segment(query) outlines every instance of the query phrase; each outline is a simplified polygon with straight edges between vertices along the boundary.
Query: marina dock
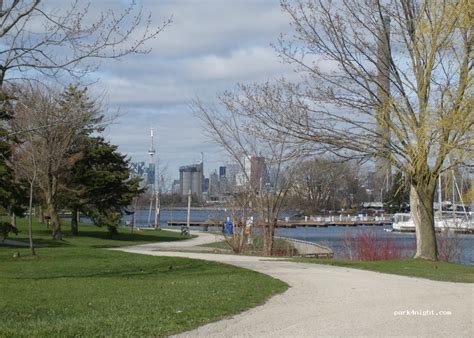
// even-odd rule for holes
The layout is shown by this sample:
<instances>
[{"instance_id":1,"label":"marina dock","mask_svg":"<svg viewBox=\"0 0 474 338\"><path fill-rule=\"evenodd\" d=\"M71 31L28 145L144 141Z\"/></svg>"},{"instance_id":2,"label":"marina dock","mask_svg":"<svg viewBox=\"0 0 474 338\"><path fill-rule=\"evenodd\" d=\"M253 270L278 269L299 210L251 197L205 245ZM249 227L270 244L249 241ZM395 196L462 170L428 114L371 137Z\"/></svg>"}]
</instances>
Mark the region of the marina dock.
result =
<instances>
[{"instance_id":1,"label":"marina dock","mask_svg":"<svg viewBox=\"0 0 474 338\"><path fill-rule=\"evenodd\" d=\"M392 224L391 220L348 220L338 220L316 221L311 220L305 221L277 221L277 228L287 228L308 227L312 227L316 228L318 227L341 226L349 227L364 226L379 226L390 225ZM219 227L223 225L223 222L215 220L210 220L206 221L191 221L189 226L193 226L207 227L212 226ZM184 221L167 221L168 226L186 226L188 222Z\"/></svg>"}]
</instances>

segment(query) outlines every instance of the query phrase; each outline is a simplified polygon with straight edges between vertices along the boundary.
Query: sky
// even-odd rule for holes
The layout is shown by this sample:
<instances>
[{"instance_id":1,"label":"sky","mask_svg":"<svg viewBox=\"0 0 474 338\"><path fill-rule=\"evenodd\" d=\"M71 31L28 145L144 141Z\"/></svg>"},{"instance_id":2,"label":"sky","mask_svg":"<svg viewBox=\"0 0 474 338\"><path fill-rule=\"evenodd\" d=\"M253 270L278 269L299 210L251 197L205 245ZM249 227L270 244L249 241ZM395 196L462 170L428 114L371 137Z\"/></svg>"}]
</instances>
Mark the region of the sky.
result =
<instances>
[{"instance_id":1,"label":"sky","mask_svg":"<svg viewBox=\"0 0 474 338\"><path fill-rule=\"evenodd\" d=\"M99 80L94 86L94 90L106 92L108 105L111 111L119 110L120 116L105 132L106 138L119 146L120 151L129 155L133 161L148 161L149 136L151 126L155 131L155 146L161 165L166 167L170 178L179 178L178 167L200 161L200 153L204 152L205 175L230 159L221 149L204 135L200 122L193 114L190 106L193 99L198 97L205 102L212 103L220 92L235 89L237 83L261 82L291 75L293 71L279 60L271 44L276 42L280 34L290 32L289 19L280 9L279 0L141 0L144 10L151 13L153 22L159 24L172 15L174 21L156 39L146 45L153 49L148 55L130 55L118 61L112 60L102 63L98 72L94 74ZM127 1L101 1L99 6L119 11Z\"/></svg>"}]
</instances>

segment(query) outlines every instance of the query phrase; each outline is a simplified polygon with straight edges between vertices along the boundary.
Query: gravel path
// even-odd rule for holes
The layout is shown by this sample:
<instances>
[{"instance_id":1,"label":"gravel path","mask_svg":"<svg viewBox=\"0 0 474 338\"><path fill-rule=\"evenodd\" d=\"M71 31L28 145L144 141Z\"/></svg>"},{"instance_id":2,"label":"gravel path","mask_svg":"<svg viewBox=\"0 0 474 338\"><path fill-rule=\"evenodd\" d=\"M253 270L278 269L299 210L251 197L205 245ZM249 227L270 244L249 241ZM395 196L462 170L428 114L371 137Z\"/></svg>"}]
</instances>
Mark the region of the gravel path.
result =
<instances>
[{"instance_id":1,"label":"gravel path","mask_svg":"<svg viewBox=\"0 0 474 338\"><path fill-rule=\"evenodd\" d=\"M220 262L250 269L275 277L289 284L290 288L285 293L275 296L262 305L228 319L209 324L178 336L223 337L303 337L326 336L377 336L474 337L474 284L441 282L324 265L296 263L258 257L172 251L219 240L215 235L199 233L199 237L182 242L150 244L119 249L127 252L161 256L170 256L194 258ZM395 311L413 311L420 311L420 314L395 315ZM448 311L452 314L440 315L439 311Z\"/></svg>"}]
</instances>

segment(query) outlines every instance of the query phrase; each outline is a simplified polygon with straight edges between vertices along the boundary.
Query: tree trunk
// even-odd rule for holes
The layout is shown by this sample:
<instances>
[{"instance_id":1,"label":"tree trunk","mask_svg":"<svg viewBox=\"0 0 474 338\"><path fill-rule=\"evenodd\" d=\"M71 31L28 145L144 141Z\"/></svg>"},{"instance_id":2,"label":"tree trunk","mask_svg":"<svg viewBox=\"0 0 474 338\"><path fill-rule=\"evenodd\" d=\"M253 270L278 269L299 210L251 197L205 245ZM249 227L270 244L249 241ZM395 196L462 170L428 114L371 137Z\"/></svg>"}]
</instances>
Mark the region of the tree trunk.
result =
<instances>
[{"instance_id":1,"label":"tree trunk","mask_svg":"<svg viewBox=\"0 0 474 338\"><path fill-rule=\"evenodd\" d=\"M32 225L32 215L33 199L34 179L30 183L29 205L28 208L29 213L28 216L28 225L29 241L29 245L32 257L36 255L34 246L33 242Z\"/></svg>"},{"instance_id":2,"label":"tree trunk","mask_svg":"<svg viewBox=\"0 0 474 338\"><path fill-rule=\"evenodd\" d=\"M274 240L274 229L273 225L269 222L265 222L263 225L262 234L263 232L263 246L264 252L263 252L265 256L270 256L272 255Z\"/></svg>"},{"instance_id":3,"label":"tree trunk","mask_svg":"<svg viewBox=\"0 0 474 338\"><path fill-rule=\"evenodd\" d=\"M11 223L16 229L17 225L17 220L16 213L13 211L12 210L11 217Z\"/></svg>"},{"instance_id":4,"label":"tree trunk","mask_svg":"<svg viewBox=\"0 0 474 338\"><path fill-rule=\"evenodd\" d=\"M77 208L76 208L72 210L71 219L71 234L75 236L78 235L78 218L79 212Z\"/></svg>"},{"instance_id":5,"label":"tree trunk","mask_svg":"<svg viewBox=\"0 0 474 338\"><path fill-rule=\"evenodd\" d=\"M266 251L266 255L271 256L273 251L274 241L274 234L277 220L275 218L272 223L268 223L268 226L266 227L267 235L266 233L267 241L266 239L267 244Z\"/></svg>"},{"instance_id":6,"label":"tree trunk","mask_svg":"<svg viewBox=\"0 0 474 338\"><path fill-rule=\"evenodd\" d=\"M415 258L430 260L437 260L437 246L434 225L434 212L433 205L435 188L430 186L426 187L426 186L423 187L411 185L410 192L410 201L411 213L416 229L416 251Z\"/></svg>"},{"instance_id":7,"label":"tree trunk","mask_svg":"<svg viewBox=\"0 0 474 338\"><path fill-rule=\"evenodd\" d=\"M51 219L51 221L52 235L53 239L62 239L61 226L60 219L55 207L52 203L48 203L48 214Z\"/></svg>"},{"instance_id":8,"label":"tree trunk","mask_svg":"<svg viewBox=\"0 0 474 338\"><path fill-rule=\"evenodd\" d=\"M40 223L44 224L45 222L45 218L43 206L40 204L38 207L39 219Z\"/></svg>"}]
</instances>

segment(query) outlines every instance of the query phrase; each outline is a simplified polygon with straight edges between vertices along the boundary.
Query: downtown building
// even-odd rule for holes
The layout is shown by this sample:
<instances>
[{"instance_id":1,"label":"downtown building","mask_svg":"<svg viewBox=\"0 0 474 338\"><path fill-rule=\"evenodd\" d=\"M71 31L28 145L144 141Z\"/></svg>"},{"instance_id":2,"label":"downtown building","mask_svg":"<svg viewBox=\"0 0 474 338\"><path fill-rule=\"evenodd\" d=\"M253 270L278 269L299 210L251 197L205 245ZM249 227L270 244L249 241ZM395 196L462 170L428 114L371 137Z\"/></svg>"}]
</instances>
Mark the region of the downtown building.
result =
<instances>
[{"instance_id":1,"label":"downtown building","mask_svg":"<svg viewBox=\"0 0 474 338\"><path fill-rule=\"evenodd\" d=\"M191 192L192 195L196 195L197 197L202 198L203 194L204 182L203 167L203 163L191 165L183 166L179 168L180 179L179 180L179 192L183 199Z\"/></svg>"},{"instance_id":2,"label":"downtown building","mask_svg":"<svg viewBox=\"0 0 474 338\"><path fill-rule=\"evenodd\" d=\"M267 169L264 157L256 156L246 156L243 161L243 171L239 172L236 176L236 186L246 186L248 183L253 190L258 190L264 186L268 181L268 176Z\"/></svg>"}]
</instances>

